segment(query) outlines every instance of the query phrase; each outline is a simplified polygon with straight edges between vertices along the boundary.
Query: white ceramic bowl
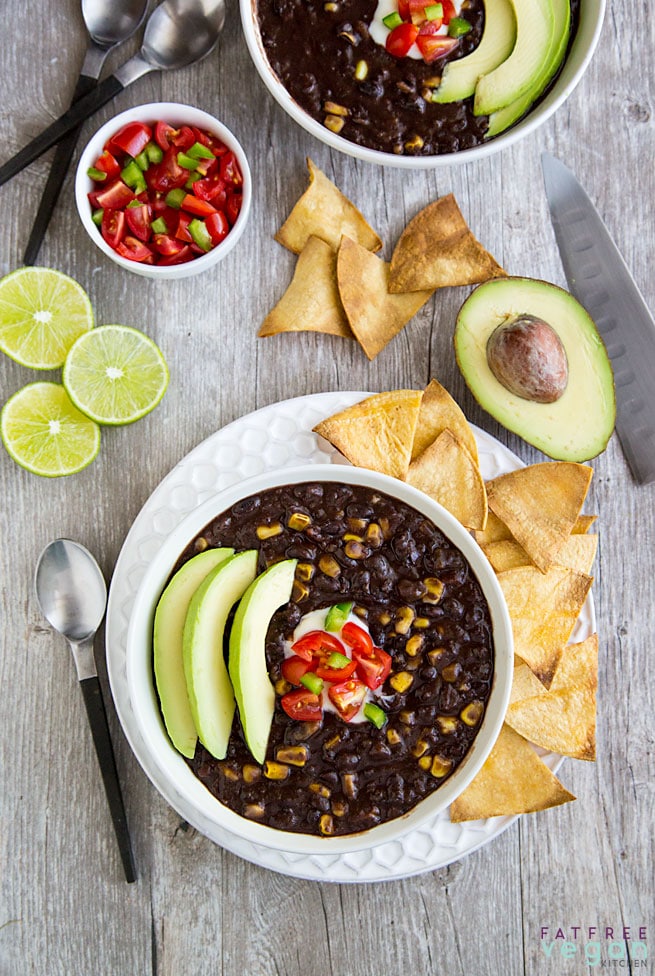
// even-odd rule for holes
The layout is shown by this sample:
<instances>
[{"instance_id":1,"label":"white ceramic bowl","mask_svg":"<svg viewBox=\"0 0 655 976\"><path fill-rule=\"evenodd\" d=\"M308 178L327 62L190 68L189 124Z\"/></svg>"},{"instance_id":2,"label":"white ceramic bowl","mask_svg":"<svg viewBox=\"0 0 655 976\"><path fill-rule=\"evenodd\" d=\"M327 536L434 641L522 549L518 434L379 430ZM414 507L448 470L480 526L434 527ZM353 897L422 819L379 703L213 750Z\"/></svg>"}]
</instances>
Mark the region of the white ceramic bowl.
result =
<instances>
[{"instance_id":1,"label":"white ceramic bowl","mask_svg":"<svg viewBox=\"0 0 655 976\"><path fill-rule=\"evenodd\" d=\"M113 118L100 128L85 147L78 165L75 181L75 196L78 212L83 225L92 241L104 254L121 267L136 274L155 279L180 279L195 275L216 265L234 248L244 231L250 212L252 193L252 179L245 152L230 130L210 114L192 106L175 103L162 102L144 104L130 109ZM216 135L236 155L243 177L243 202L238 218L225 239L206 254L182 264L169 266L146 265L124 258L109 246L92 220L92 210L86 195L96 187L86 173L101 153L107 140L118 132L127 123L137 121L150 124L160 120L167 122L173 126L192 125L205 129Z\"/></svg>"},{"instance_id":2,"label":"white ceramic bowl","mask_svg":"<svg viewBox=\"0 0 655 976\"><path fill-rule=\"evenodd\" d=\"M240 0L241 20L248 49L257 70L269 91L287 113L308 132L332 148L365 161L405 169L437 168L448 165L478 161L514 143L532 132L547 120L570 95L584 74L597 45L604 17L606 0L581 0L578 29L566 61L558 78L548 94L521 122L490 141L474 148L453 153L430 156L400 156L360 146L332 132L312 117L294 100L273 71L265 55L256 17L256 0Z\"/></svg>"},{"instance_id":3,"label":"white ceramic bowl","mask_svg":"<svg viewBox=\"0 0 655 976\"><path fill-rule=\"evenodd\" d=\"M513 648L511 624L503 595L492 568L473 538L452 515L421 492L404 483L372 471L341 465L308 465L254 477L220 492L193 511L171 532L144 576L135 600L127 635L127 682L131 706L150 757L164 779L201 816L253 843L298 854L343 854L388 842L430 820L452 802L472 780L486 759L500 731L509 699L513 664ZM495 648L493 684L482 724L467 756L449 779L437 790L402 817L362 832L345 836L321 837L278 830L243 818L218 801L192 772L184 759L173 747L165 731L153 679L152 654L152 632L155 608L177 559L186 546L207 523L242 498L279 485L326 481L369 486L403 501L423 513L457 545L469 562L481 586L490 608Z\"/></svg>"}]
</instances>

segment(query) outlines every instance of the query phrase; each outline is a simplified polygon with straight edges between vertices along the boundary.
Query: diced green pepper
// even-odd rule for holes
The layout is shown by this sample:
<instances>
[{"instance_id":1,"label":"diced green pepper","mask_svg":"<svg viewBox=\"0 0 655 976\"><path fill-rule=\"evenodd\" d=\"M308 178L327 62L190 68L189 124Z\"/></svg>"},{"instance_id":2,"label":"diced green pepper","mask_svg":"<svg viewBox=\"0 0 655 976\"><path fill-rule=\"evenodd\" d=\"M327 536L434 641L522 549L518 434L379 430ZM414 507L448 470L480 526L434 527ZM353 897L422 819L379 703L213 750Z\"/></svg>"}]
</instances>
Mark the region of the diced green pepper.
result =
<instances>
[{"instance_id":1,"label":"diced green pepper","mask_svg":"<svg viewBox=\"0 0 655 976\"><path fill-rule=\"evenodd\" d=\"M142 172L145 172L149 167L150 161L145 150L144 150L134 158L137 165Z\"/></svg>"},{"instance_id":2,"label":"diced green pepper","mask_svg":"<svg viewBox=\"0 0 655 976\"><path fill-rule=\"evenodd\" d=\"M107 178L107 173L94 167L90 167L87 171L88 177L96 182L104 182Z\"/></svg>"},{"instance_id":3,"label":"diced green pepper","mask_svg":"<svg viewBox=\"0 0 655 976\"><path fill-rule=\"evenodd\" d=\"M194 159L214 159L214 154L209 148L198 142L195 142L187 151L187 155Z\"/></svg>"},{"instance_id":4,"label":"diced green pepper","mask_svg":"<svg viewBox=\"0 0 655 976\"><path fill-rule=\"evenodd\" d=\"M182 152L178 152L177 157L178 165L190 171L194 171L198 165L198 160L193 158L186 154Z\"/></svg>"},{"instance_id":5,"label":"diced green pepper","mask_svg":"<svg viewBox=\"0 0 655 976\"><path fill-rule=\"evenodd\" d=\"M196 245L205 251L209 251L213 246L211 238L204 221L197 218L193 218L188 225L188 231Z\"/></svg>"},{"instance_id":6,"label":"diced green pepper","mask_svg":"<svg viewBox=\"0 0 655 976\"><path fill-rule=\"evenodd\" d=\"M179 210L186 195L186 191L181 188L171 189L166 195L165 199L166 205Z\"/></svg>"},{"instance_id":7,"label":"diced green pepper","mask_svg":"<svg viewBox=\"0 0 655 976\"><path fill-rule=\"evenodd\" d=\"M163 217L157 217L151 224L151 228L154 233L168 235L168 228L166 223Z\"/></svg>"},{"instance_id":8,"label":"diced green pepper","mask_svg":"<svg viewBox=\"0 0 655 976\"><path fill-rule=\"evenodd\" d=\"M311 672L306 672L300 679L302 685L314 694L319 695L323 689L323 680L315 674Z\"/></svg>"},{"instance_id":9,"label":"diced green pepper","mask_svg":"<svg viewBox=\"0 0 655 976\"><path fill-rule=\"evenodd\" d=\"M352 602L343 603L332 606L328 611L325 621L325 629L329 632L337 632L342 628L348 617L352 609L353 603Z\"/></svg>"},{"instance_id":10,"label":"diced green pepper","mask_svg":"<svg viewBox=\"0 0 655 976\"><path fill-rule=\"evenodd\" d=\"M363 713L366 719L380 729L384 726L387 720L387 715L379 706L371 702L369 702L364 705Z\"/></svg>"},{"instance_id":11,"label":"diced green pepper","mask_svg":"<svg viewBox=\"0 0 655 976\"><path fill-rule=\"evenodd\" d=\"M425 14L428 21L431 21L439 19L443 19L443 7L442 3L436 3L425 7Z\"/></svg>"},{"instance_id":12,"label":"diced green pepper","mask_svg":"<svg viewBox=\"0 0 655 976\"><path fill-rule=\"evenodd\" d=\"M143 192L146 188L146 184L141 170L134 160L130 161L121 172L121 179L131 188L137 193Z\"/></svg>"},{"instance_id":13,"label":"diced green pepper","mask_svg":"<svg viewBox=\"0 0 655 976\"><path fill-rule=\"evenodd\" d=\"M157 164L161 162L163 158L163 151L155 142L149 142L144 150L150 163Z\"/></svg>"},{"instance_id":14,"label":"diced green pepper","mask_svg":"<svg viewBox=\"0 0 655 976\"><path fill-rule=\"evenodd\" d=\"M191 172L185 184L185 188L190 190L195 182L202 178L202 175L198 172Z\"/></svg>"},{"instance_id":15,"label":"diced green pepper","mask_svg":"<svg viewBox=\"0 0 655 976\"><path fill-rule=\"evenodd\" d=\"M455 17L450 20L448 32L449 36L456 38L463 36L472 30L472 26L466 19L459 17Z\"/></svg>"},{"instance_id":16,"label":"diced green pepper","mask_svg":"<svg viewBox=\"0 0 655 976\"><path fill-rule=\"evenodd\" d=\"M395 27L400 26L403 22L402 18L398 12L394 11L383 18L383 24L390 30L394 29Z\"/></svg>"},{"instance_id":17,"label":"diced green pepper","mask_svg":"<svg viewBox=\"0 0 655 976\"><path fill-rule=\"evenodd\" d=\"M143 204L140 200L136 199L132 199L127 205L126 209L134 209L139 208L144 205Z\"/></svg>"},{"instance_id":18,"label":"diced green pepper","mask_svg":"<svg viewBox=\"0 0 655 976\"><path fill-rule=\"evenodd\" d=\"M95 209L92 214L92 219L94 223L99 227L102 223L104 213L104 209Z\"/></svg>"},{"instance_id":19,"label":"diced green pepper","mask_svg":"<svg viewBox=\"0 0 655 976\"><path fill-rule=\"evenodd\" d=\"M351 664L351 659L339 652L334 651L330 654L325 662L328 668L339 670L346 667Z\"/></svg>"}]
</instances>

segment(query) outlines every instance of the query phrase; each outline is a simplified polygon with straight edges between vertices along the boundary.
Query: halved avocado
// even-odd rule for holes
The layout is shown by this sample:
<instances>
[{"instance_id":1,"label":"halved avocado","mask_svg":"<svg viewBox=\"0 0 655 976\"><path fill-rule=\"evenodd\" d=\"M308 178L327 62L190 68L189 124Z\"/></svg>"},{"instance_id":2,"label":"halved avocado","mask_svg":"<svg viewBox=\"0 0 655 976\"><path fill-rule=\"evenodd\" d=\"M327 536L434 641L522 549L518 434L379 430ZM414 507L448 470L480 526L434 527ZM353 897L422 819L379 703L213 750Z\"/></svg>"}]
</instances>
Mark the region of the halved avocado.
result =
<instances>
[{"instance_id":1,"label":"halved avocado","mask_svg":"<svg viewBox=\"0 0 655 976\"><path fill-rule=\"evenodd\" d=\"M516 42L510 56L493 70L480 78L475 88L474 115L490 115L522 96L533 84L548 56L554 31L554 18L551 0L512 0L516 21Z\"/></svg>"},{"instance_id":2,"label":"halved avocado","mask_svg":"<svg viewBox=\"0 0 655 976\"><path fill-rule=\"evenodd\" d=\"M442 103L448 103L461 100L472 95L480 77L492 71L508 58L514 47L516 39L516 20L512 3L508 0L484 0L485 18L483 34L479 44L469 55L446 64L439 87L433 94L432 101Z\"/></svg>"},{"instance_id":3,"label":"halved avocado","mask_svg":"<svg viewBox=\"0 0 655 976\"><path fill-rule=\"evenodd\" d=\"M616 409L613 372L605 347L589 314L568 292L551 283L527 278L508 277L489 281L477 287L460 309L455 327L454 344L457 363L469 388L480 405L504 426L552 458L580 462L595 457L604 450L614 428ZM554 403L535 402L511 392L494 376L487 358L487 343L498 327L525 316L531 316L548 324L556 333L564 348L568 362L568 382L562 395Z\"/></svg>"}]
</instances>

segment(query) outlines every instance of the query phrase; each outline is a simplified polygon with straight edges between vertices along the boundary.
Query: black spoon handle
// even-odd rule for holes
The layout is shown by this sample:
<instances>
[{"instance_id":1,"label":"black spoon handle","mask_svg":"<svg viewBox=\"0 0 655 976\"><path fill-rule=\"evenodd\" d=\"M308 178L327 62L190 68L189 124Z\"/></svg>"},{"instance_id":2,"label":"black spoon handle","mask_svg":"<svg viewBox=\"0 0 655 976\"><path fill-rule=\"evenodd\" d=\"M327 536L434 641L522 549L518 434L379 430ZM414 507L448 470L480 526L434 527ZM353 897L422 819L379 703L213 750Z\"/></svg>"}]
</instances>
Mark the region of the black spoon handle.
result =
<instances>
[{"instance_id":1,"label":"black spoon handle","mask_svg":"<svg viewBox=\"0 0 655 976\"><path fill-rule=\"evenodd\" d=\"M55 207L75 149L81 128L81 123L60 141L55 152L46 184L43 191L39 207L25 252L23 261L25 265L34 265ZM81 74L76 85L71 104L74 104L96 87L98 81L90 76Z\"/></svg>"},{"instance_id":2,"label":"black spoon handle","mask_svg":"<svg viewBox=\"0 0 655 976\"><path fill-rule=\"evenodd\" d=\"M83 678L80 682L107 798L127 882L131 883L136 881L136 871L131 848L127 822L104 705L97 676Z\"/></svg>"},{"instance_id":3,"label":"black spoon handle","mask_svg":"<svg viewBox=\"0 0 655 976\"><path fill-rule=\"evenodd\" d=\"M74 104L58 119L8 161L0 167L0 186L5 183L49 149L124 89L125 85L114 75L110 75Z\"/></svg>"}]
</instances>

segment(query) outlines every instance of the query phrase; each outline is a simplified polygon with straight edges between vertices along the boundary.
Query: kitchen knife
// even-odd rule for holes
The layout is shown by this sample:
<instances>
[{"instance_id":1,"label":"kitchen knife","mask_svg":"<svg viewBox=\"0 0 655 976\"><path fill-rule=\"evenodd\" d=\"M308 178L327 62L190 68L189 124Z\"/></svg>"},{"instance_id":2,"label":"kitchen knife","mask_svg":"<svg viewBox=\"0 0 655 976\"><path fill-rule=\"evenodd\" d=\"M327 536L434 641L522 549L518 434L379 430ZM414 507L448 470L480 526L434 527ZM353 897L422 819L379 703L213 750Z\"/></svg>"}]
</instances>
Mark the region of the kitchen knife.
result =
<instances>
[{"instance_id":1,"label":"kitchen knife","mask_svg":"<svg viewBox=\"0 0 655 976\"><path fill-rule=\"evenodd\" d=\"M644 484L655 481L655 322L632 276L595 207L571 171L557 159L544 152L542 156L542 168L551 218L565 274L570 290L592 317L605 344L613 366L617 401L616 427L626 459L637 482Z\"/></svg>"}]
</instances>

